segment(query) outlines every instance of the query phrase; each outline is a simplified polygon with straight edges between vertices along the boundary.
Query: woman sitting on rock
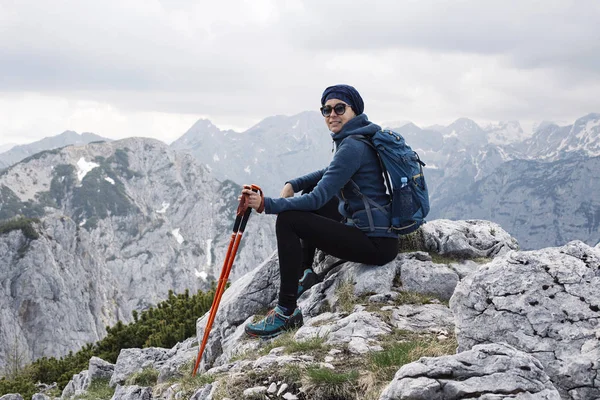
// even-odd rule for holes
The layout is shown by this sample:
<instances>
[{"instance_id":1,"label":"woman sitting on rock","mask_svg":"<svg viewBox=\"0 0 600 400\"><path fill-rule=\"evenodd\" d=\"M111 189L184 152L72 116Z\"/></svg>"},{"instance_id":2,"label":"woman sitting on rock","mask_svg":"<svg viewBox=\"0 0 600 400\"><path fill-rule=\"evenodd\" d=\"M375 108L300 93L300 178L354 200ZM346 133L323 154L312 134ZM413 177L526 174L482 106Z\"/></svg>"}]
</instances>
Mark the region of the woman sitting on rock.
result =
<instances>
[{"instance_id":1,"label":"woman sitting on rock","mask_svg":"<svg viewBox=\"0 0 600 400\"><path fill-rule=\"evenodd\" d=\"M259 212L277 214L276 229L281 281L277 306L262 320L246 325L245 330L249 335L261 337L274 337L286 330L301 326L303 322L301 311L297 306L297 297L316 281L316 275L312 269L312 259L303 261L303 243L306 248L315 247L335 257L349 261L367 264L383 265L394 259L398 252L398 235L390 230L390 217L376 207L371 207L375 230L371 230L367 221L364 201L354 190L351 180L360 188L360 192L384 208L389 209L389 199L376 152L367 143L351 138L356 135L369 136L382 129L377 125L372 123L363 112L365 103L356 89L347 85L336 85L327 88L321 98L321 112L337 148L329 167L286 182L279 198L264 197L264 203L260 195L246 188L241 192L249 196L249 206ZM338 210L344 218L342 222L323 210L336 195L339 199ZM312 187L311 191L301 196L293 197L295 193ZM298 279L303 268L306 268L299 283Z\"/></svg>"}]
</instances>

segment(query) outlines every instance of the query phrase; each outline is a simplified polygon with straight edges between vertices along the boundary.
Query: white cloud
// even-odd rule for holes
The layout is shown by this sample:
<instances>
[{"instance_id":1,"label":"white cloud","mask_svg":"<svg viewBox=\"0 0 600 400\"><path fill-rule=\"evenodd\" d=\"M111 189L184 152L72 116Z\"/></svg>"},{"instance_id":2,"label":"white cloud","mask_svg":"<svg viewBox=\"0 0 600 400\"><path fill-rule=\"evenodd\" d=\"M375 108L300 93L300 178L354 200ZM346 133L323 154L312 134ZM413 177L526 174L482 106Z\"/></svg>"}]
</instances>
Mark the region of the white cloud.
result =
<instances>
[{"instance_id":1,"label":"white cloud","mask_svg":"<svg viewBox=\"0 0 600 400\"><path fill-rule=\"evenodd\" d=\"M291 115L307 109L318 109L321 91L328 85L344 82L356 86L365 99L367 115L375 122L404 119L421 124L448 123L463 115L478 120L518 119L523 120L571 120L600 108L596 95L600 82L600 4L592 1L547 0L542 7L535 1L462 1L442 5L434 0L410 1L376 0L366 2L298 0L212 1L107 0L102 2L63 0L50 3L27 0L0 4L0 129L2 142L17 141L21 143L69 130L93 132L106 137L149 136L169 142L183 134L198 118L205 117L221 128L244 129L275 113Z\"/></svg>"}]
</instances>

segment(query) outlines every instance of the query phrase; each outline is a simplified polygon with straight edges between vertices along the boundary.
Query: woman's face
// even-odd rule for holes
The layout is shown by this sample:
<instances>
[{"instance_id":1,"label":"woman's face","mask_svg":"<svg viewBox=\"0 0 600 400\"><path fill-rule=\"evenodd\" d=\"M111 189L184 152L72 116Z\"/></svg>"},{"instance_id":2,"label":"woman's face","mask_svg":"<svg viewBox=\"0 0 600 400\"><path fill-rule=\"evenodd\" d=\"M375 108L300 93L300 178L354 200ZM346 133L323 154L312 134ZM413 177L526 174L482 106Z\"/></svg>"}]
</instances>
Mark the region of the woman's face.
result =
<instances>
[{"instance_id":1,"label":"woman's face","mask_svg":"<svg viewBox=\"0 0 600 400\"><path fill-rule=\"evenodd\" d=\"M343 101L338 99L330 99L326 101L323 107L327 108L331 107L331 114L325 117L325 122L328 128L332 133L336 134L340 132L345 124L356 115L353 109ZM338 104L342 104L346 105L345 110L342 115L338 115L333 108Z\"/></svg>"}]
</instances>

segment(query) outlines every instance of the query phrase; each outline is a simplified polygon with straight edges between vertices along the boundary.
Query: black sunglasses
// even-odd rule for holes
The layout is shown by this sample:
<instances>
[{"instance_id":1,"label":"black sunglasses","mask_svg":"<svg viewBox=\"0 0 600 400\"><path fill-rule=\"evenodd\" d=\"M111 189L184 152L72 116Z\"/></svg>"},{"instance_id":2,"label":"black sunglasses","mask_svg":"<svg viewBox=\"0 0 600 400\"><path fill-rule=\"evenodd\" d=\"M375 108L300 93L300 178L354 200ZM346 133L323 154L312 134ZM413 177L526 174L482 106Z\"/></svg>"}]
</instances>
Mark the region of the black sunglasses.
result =
<instances>
[{"instance_id":1,"label":"black sunglasses","mask_svg":"<svg viewBox=\"0 0 600 400\"><path fill-rule=\"evenodd\" d=\"M342 115L345 113L347 107L352 107L348 105L343 103L339 103L332 107L331 105L321 107L320 110L323 116L325 117L329 117L332 113L333 110L337 116Z\"/></svg>"}]
</instances>

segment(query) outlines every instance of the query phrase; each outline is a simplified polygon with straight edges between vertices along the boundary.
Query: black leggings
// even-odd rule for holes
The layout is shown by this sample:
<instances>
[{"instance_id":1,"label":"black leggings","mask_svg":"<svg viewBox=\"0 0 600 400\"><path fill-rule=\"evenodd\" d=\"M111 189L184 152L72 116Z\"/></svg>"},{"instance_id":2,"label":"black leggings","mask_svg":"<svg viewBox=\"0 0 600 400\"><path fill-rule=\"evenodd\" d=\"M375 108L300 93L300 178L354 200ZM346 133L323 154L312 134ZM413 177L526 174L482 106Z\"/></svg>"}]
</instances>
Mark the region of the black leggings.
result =
<instances>
[{"instance_id":1,"label":"black leggings","mask_svg":"<svg viewBox=\"0 0 600 400\"><path fill-rule=\"evenodd\" d=\"M278 214L276 227L281 283L278 304L292 310L296 308L298 281L304 267L312 266L312 259L307 257L314 257L314 249L318 248L335 257L349 261L367 264L383 265L393 260L398 255L398 240L394 238L385 238L369 237L358 228L346 225L338 220L342 217L336 211L332 220L331 204L316 212L299 211L289 211Z\"/></svg>"}]
</instances>

